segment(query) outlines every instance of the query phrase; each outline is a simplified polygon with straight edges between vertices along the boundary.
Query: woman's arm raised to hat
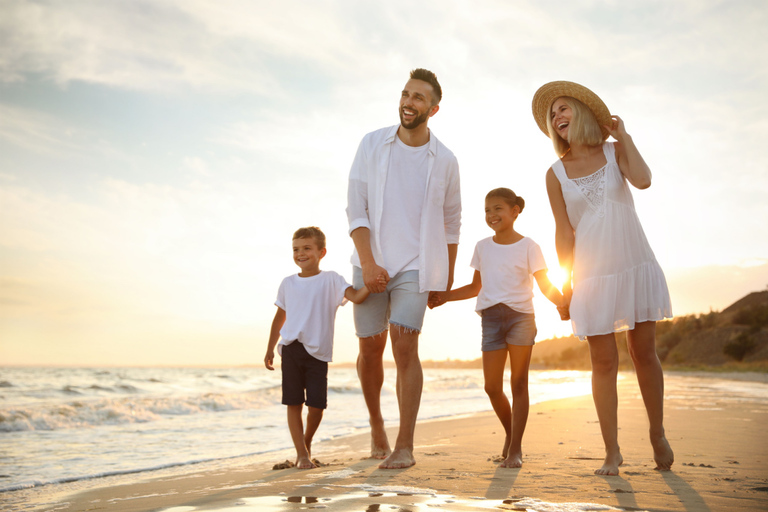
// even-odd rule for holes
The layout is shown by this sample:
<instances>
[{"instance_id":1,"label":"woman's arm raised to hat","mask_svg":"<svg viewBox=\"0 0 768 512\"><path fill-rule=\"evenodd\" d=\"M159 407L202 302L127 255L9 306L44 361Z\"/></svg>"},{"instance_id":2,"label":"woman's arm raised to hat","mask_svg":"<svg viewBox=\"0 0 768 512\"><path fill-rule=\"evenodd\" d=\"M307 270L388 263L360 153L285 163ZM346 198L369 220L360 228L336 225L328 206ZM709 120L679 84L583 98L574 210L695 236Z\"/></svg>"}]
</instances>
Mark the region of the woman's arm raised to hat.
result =
<instances>
[{"instance_id":1,"label":"woman's arm raised to hat","mask_svg":"<svg viewBox=\"0 0 768 512\"><path fill-rule=\"evenodd\" d=\"M568 217L560 183L552 168L547 171L546 178L546 185L551 207L556 224L556 232L555 237L556 249L560 266L566 275L566 280L563 286L563 295L566 301L566 305L570 303L572 286L571 283L573 263L573 256L575 241L575 236L573 228Z\"/></svg>"},{"instance_id":2,"label":"woman's arm raised to hat","mask_svg":"<svg viewBox=\"0 0 768 512\"><path fill-rule=\"evenodd\" d=\"M651 171L636 147L630 135L626 132L623 121L620 116L612 116L613 122L611 126L606 126L610 135L616 139L618 143L615 145L617 162L622 173L632 185L639 189L645 189L650 187L652 175Z\"/></svg>"}]
</instances>

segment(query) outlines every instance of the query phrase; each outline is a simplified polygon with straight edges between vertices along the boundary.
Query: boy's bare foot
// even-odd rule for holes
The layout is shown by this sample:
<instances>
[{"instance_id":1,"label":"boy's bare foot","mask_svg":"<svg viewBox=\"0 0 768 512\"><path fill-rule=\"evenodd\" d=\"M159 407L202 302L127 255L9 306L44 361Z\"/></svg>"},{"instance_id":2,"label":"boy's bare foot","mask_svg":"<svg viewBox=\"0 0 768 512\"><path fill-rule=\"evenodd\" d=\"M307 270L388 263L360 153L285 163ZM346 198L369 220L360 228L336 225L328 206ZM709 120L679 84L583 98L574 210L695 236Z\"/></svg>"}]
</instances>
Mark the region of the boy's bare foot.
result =
<instances>
[{"instance_id":1,"label":"boy's bare foot","mask_svg":"<svg viewBox=\"0 0 768 512\"><path fill-rule=\"evenodd\" d=\"M618 450L615 454L607 454L603 465L599 470L595 470L594 474L599 475L607 475L614 476L619 474L619 466L623 464L623 458Z\"/></svg>"},{"instance_id":2,"label":"boy's bare foot","mask_svg":"<svg viewBox=\"0 0 768 512\"><path fill-rule=\"evenodd\" d=\"M383 462L379 466L380 469L400 469L413 466L416 463L411 450L406 449L397 449Z\"/></svg>"},{"instance_id":3,"label":"boy's bare foot","mask_svg":"<svg viewBox=\"0 0 768 512\"><path fill-rule=\"evenodd\" d=\"M374 424L371 420L371 458L383 460L387 458L391 453L391 449L389 445L387 436L384 428L383 421L378 424Z\"/></svg>"},{"instance_id":4,"label":"boy's bare foot","mask_svg":"<svg viewBox=\"0 0 768 512\"><path fill-rule=\"evenodd\" d=\"M311 469L317 467L308 457L298 457L296 463L296 468L299 469Z\"/></svg>"},{"instance_id":5,"label":"boy's bare foot","mask_svg":"<svg viewBox=\"0 0 768 512\"><path fill-rule=\"evenodd\" d=\"M674 461L674 454L663 432L660 437L655 438L651 435L651 442L654 452L654 459L657 465L654 469L661 471L669 471Z\"/></svg>"},{"instance_id":6,"label":"boy's bare foot","mask_svg":"<svg viewBox=\"0 0 768 512\"><path fill-rule=\"evenodd\" d=\"M518 468L522 467L522 454L518 452L519 453L510 453L506 459L501 463L499 467L504 468Z\"/></svg>"}]
</instances>

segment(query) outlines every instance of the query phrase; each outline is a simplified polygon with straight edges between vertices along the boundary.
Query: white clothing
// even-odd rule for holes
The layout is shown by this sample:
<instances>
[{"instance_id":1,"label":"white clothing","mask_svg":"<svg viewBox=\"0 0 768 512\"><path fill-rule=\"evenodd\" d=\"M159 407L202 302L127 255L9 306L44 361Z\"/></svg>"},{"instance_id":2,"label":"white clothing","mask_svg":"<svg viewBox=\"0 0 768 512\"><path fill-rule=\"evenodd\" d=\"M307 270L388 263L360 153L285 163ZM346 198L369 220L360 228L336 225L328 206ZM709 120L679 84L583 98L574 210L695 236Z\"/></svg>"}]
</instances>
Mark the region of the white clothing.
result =
<instances>
[{"instance_id":1,"label":"white clothing","mask_svg":"<svg viewBox=\"0 0 768 512\"><path fill-rule=\"evenodd\" d=\"M428 144L418 147L408 146L395 136L395 142L392 146L387 177L385 185L384 202L381 223L381 237L385 240L397 240L397 251L383 251L383 266L391 277L401 272L419 269L419 233L423 199L426 189L428 159L429 155Z\"/></svg>"},{"instance_id":2,"label":"white clothing","mask_svg":"<svg viewBox=\"0 0 768 512\"><path fill-rule=\"evenodd\" d=\"M561 159L554 163L552 168L560 183L570 223L575 232L575 241L573 267L573 294L570 310L574 335L581 338L633 329L636 323L672 318L670 298L664 275L649 245L636 212L629 186L616 161L614 144L606 142L602 146L608 164L587 177L569 179Z\"/></svg>"},{"instance_id":3,"label":"white clothing","mask_svg":"<svg viewBox=\"0 0 768 512\"><path fill-rule=\"evenodd\" d=\"M446 289L448 277L448 244L459 244L461 205L458 163L452 152L447 148L430 132L426 190L423 197L419 231L419 282L420 292ZM361 141L351 168L349 179L347 213L350 233L361 226L371 230L371 247L375 261L382 267L384 262L383 251L399 251L399 239L383 238L381 228L382 216L385 203L384 195L391 151L399 125L370 132ZM353 265L360 267L359 256L355 250L351 260Z\"/></svg>"},{"instance_id":4,"label":"white clothing","mask_svg":"<svg viewBox=\"0 0 768 512\"><path fill-rule=\"evenodd\" d=\"M281 338L278 344L278 353L282 356L282 346L298 341L302 343L309 354L319 360L328 362L332 361L333 341L336 310L347 302L345 292L350 286L342 276L333 271L323 271L312 277L301 277L296 274L284 278L279 288L275 304L286 312L286 320L280 332Z\"/></svg>"},{"instance_id":5,"label":"white clothing","mask_svg":"<svg viewBox=\"0 0 768 512\"><path fill-rule=\"evenodd\" d=\"M514 310L522 313L533 314L533 291L534 273L547 268L542 252L538 244L526 236L514 244L499 244L493 241L493 236L477 242L470 266L481 273L482 286L477 298L476 309L477 313L497 304L504 304Z\"/></svg>"}]
</instances>

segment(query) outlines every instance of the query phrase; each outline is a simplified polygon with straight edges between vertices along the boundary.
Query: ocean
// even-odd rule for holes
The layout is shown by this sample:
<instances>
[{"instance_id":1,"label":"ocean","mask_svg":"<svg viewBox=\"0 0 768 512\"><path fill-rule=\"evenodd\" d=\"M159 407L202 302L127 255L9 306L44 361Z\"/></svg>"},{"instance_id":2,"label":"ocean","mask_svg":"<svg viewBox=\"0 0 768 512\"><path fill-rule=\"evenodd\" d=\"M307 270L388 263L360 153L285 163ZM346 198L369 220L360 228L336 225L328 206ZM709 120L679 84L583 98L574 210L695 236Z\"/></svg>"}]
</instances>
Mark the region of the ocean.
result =
<instances>
[{"instance_id":1,"label":"ocean","mask_svg":"<svg viewBox=\"0 0 768 512\"><path fill-rule=\"evenodd\" d=\"M21 491L114 475L143 474L165 468L180 468L204 462L234 463L250 456L293 449L286 423L285 407L281 405L280 373L258 368L12 368L0 368L0 502ZM420 421L492 410L483 388L482 369L425 369L423 398L419 416ZM331 367L329 373L329 404L314 443L368 430L368 418L355 369ZM667 378L667 396L695 397L698 406L706 406L708 396L723 400L768 400L768 383L726 379L715 376L684 374ZM531 403L591 393L589 371L531 371L529 376ZM395 369L386 369L382 404L387 426L397 425L398 417L395 390ZM620 378L635 379L631 373L620 373Z\"/></svg>"}]
</instances>

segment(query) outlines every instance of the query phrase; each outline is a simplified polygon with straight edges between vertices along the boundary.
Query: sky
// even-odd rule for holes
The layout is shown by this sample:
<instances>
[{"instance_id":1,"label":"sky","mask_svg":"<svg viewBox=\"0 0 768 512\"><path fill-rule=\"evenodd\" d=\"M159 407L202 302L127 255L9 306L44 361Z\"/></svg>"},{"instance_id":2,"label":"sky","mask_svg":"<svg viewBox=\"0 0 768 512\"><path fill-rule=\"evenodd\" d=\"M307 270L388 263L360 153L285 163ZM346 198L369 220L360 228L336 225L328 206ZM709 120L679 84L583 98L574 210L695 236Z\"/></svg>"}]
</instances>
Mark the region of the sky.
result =
<instances>
[{"instance_id":1,"label":"sky","mask_svg":"<svg viewBox=\"0 0 768 512\"><path fill-rule=\"evenodd\" d=\"M768 287L768 170L764 150L768 124L767 3L763 0L572 0L365 2L350 0L299 2L168 0L120 2L0 0L0 365L262 365L280 280L298 270L291 258L291 235L299 226L318 225L328 236L328 253L320 266L351 278L351 245L345 212L348 171L362 135L397 122L398 98L412 68L424 67L436 72L444 93L439 112L428 122L432 131L459 159L464 215L455 286L471 281L469 264L475 242L493 234L484 222L483 199L488 190L505 185L527 200L515 229L539 242L555 280L554 224L545 190L544 174L556 157L550 141L536 128L530 104L536 88L552 80L569 80L591 87L622 120L654 174L652 188L633 191L637 208L652 247L667 276L675 315L719 311L748 293ZM427 312L419 347L422 359L474 359L480 356L480 320L469 300ZM337 313L334 361L352 362L358 354L350 304ZM538 340L570 334L570 324L559 320L554 307L536 290Z\"/></svg>"}]
</instances>

